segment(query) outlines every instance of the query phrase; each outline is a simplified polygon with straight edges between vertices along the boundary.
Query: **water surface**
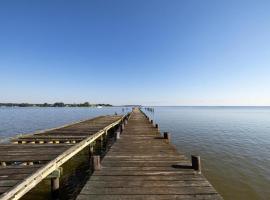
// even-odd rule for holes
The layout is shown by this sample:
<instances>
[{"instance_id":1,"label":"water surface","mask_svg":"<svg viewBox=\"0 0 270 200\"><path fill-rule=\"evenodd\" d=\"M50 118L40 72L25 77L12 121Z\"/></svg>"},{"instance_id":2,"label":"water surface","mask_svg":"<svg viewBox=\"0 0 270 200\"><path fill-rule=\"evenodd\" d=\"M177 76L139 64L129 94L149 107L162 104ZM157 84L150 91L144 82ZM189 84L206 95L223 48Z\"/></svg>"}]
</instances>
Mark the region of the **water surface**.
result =
<instances>
[{"instance_id":1,"label":"water surface","mask_svg":"<svg viewBox=\"0 0 270 200\"><path fill-rule=\"evenodd\" d=\"M270 199L270 107L155 107L155 113L146 112L159 124L161 131L168 131L172 133L172 141L179 151L183 152L189 157L191 153L201 155L203 167L203 172L213 185L222 195L226 199L248 199L252 200L259 199Z\"/></svg>"},{"instance_id":2,"label":"water surface","mask_svg":"<svg viewBox=\"0 0 270 200\"><path fill-rule=\"evenodd\" d=\"M58 107L60 108L50 107L46 108L34 107L0 107L0 141L7 140L8 138L19 134L32 133L32 132L56 127L70 123L91 118L102 115L112 115L116 113L119 114L124 114L131 109L119 107L104 107L100 109L98 108L78 108Z\"/></svg>"},{"instance_id":3,"label":"water surface","mask_svg":"<svg viewBox=\"0 0 270 200\"><path fill-rule=\"evenodd\" d=\"M203 173L224 198L229 200L233 199L240 200L252 200L259 199L266 200L270 199L270 107L155 107L155 113L146 112L159 124L161 131L168 131L172 133L172 141L178 150L189 156L193 154L201 155L203 167ZM34 131L52 128L69 123L102 115L118 113L123 115L121 107L114 107L101 109L93 108L0 108L0 138L7 138L18 134L29 133ZM75 174L69 178L67 174L63 179L71 179L63 182L68 185L64 188L67 193L64 199L75 199L74 192L74 185L79 184L80 180L75 181L77 176L82 172L81 167L77 170L67 163L70 169L70 174ZM49 184L43 181L43 186L36 189L42 191L42 198L38 192L35 199L48 199L49 192ZM82 162L85 159L80 159L78 155L76 163ZM84 165L79 165L83 168Z\"/></svg>"}]
</instances>

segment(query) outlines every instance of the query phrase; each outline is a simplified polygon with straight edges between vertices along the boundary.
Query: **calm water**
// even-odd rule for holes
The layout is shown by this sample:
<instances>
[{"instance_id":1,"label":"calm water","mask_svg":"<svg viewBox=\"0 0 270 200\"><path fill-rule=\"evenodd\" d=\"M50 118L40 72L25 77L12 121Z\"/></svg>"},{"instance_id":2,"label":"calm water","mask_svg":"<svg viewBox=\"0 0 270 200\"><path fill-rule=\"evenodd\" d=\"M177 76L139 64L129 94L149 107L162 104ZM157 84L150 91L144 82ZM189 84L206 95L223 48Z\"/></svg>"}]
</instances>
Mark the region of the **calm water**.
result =
<instances>
[{"instance_id":1,"label":"calm water","mask_svg":"<svg viewBox=\"0 0 270 200\"><path fill-rule=\"evenodd\" d=\"M151 116L160 126L161 131L168 131L172 133L172 141L180 151L184 153L188 156L191 154L197 154L201 156L203 163L203 172L213 185L222 195L226 199L265 199L270 200L270 107L155 107L155 112Z\"/></svg>"},{"instance_id":2,"label":"calm water","mask_svg":"<svg viewBox=\"0 0 270 200\"><path fill-rule=\"evenodd\" d=\"M0 141L4 141L8 138L19 134L28 133L32 132L60 126L66 124L82 120L91 118L102 115L115 114L115 112L118 114L123 114L122 107L105 107L101 109L95 108L47 108L31 107L25 108L21 107L0 107ZM131 109L125 109L124 114Z\"/></svg>"},{"instance_id":3,"label":"calm water","mask_svg":"<svg viewBox=\"0 0 270 200\"><path fill-rule=\"evenodd\" d=\"M188 156L191 154L199 154L203 162L203 171L205 175L222 195L226 199L234 199L238 200L245 199L270 199L270 107L155 107L155 113L148 113L159 124L161 131L168 131L172 133L172 141L180 151L184 153ZM19 134L33 132L33 131L56 127L64 124L101 115L118 113L122 114L122 108L118 107L100 109L90 108L0 108L0 137L5 138ZM69 172L76 175L70 177L72 183L76 182L77 173L81 173L81 171L75 169ZM74 184L68 187L74 188ZM42 188L49 188L48 183L47 186ZM40 190L45 193L44 189ZM78 164L78 160L74 163Z\"/></svg>"}]
</instances>

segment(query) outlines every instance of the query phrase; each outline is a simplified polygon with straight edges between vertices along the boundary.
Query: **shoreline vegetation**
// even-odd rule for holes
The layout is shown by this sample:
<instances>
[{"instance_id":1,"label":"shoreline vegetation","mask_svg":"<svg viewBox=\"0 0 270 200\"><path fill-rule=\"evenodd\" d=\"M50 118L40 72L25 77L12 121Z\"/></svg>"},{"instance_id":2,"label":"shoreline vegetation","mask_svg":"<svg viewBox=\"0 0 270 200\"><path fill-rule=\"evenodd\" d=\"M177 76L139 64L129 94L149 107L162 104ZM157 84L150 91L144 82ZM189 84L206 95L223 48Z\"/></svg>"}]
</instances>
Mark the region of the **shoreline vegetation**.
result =
<instances>
[{"instance_id":1,"label":"shoreline vegetation","mask_svg":"<svg viewBox=\"0 0 270 200\"><path fill-rule=\"evenodd\" d=\"M62 102L56 102L52 104L48 103L39 104L23 103L0 103L0 107L112 107L112 105L110 104L91 104L88 102L81 103L77 104L77 103L70 104L66 104Z\"/></svg>"}]
</instances>

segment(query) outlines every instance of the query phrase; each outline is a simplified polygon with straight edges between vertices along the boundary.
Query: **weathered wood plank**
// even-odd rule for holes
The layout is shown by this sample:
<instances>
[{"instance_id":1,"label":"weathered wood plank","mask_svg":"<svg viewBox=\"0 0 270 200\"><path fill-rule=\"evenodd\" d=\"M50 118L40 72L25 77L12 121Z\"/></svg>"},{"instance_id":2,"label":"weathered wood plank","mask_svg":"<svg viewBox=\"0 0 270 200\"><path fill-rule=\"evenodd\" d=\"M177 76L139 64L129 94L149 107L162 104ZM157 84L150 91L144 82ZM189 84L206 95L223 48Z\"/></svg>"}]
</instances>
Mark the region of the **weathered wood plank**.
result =
<instances>
[{"instance_id":1,"label":"weathered wood plank","mask_svg":"<svg viewBox=\"0 0 270 200\"><path fill-rule=\"evenodd\" d=\"M98 200L177 200L181 199L190 200L221 200L222 198L217 194L205 195L201 194L183 195L156 195L158 194L152 195L131 195L119 194L115 195L109 194L93 195L89 194L82 194L78 196L77 200L87 200L91 199Z\"/></svg>"},{"instance_id":2,"label":"weathered wood plank","mask_svg":"<svg viewBox=\"0 0 270 200\"><path fill-rule=\"evenodd\" d=\"M199 175L189 174L180 174L173 176L154 175L144 176L138 176L128 175L116 176L118 175L112 176L107 176L95 175L96 174L92 175L90 181L112 181L126 180L127 182L136 181L168 181L189 180L205 180L205 178Z\"/></svg>"},{"instance_id":3,"label":"weathered wood plank","mask_svg":"<svg viewBox=\"0 0 270 200\"><path fill-rule=\"evenodd\" d=\"M125 194L125 195L129 194L134 195L138 194L143 195L151 194L156 195L161 194L159 195L170 194L178 195L197 194L217 194L216 190L212 187L205 186L205 187L198 186L182 187L155 187L157 186L149 187L135 187L131 188L125 187L126 188L118 187L120 188L111 187L113 188L107 187L101 187L103 188L97 187L89 187L88 189L87 185L85 186L81 192L81 194L110 194L114 195L117 194Z\"/></svg>"},{"instance_id":4,"label":"weathered wood plank","mask_svg":"<svg viewBox=\"0 0 270 200\"><path fill-rule=\"evenodd\" d=\"M208 181L204 180L195 180L167 181L169 180L162 181L154 180L150 181L144 180L131 181L127 182L126 180L113 181L106 181L104 180L100 181L96 181L90 180L85 186L85 188L98 187L107 187L109 186L110 188L121 187L121 188L132 187L181 187L200 186L206 186L211 187L211 186Z\"/></svg>"}]
</instances>

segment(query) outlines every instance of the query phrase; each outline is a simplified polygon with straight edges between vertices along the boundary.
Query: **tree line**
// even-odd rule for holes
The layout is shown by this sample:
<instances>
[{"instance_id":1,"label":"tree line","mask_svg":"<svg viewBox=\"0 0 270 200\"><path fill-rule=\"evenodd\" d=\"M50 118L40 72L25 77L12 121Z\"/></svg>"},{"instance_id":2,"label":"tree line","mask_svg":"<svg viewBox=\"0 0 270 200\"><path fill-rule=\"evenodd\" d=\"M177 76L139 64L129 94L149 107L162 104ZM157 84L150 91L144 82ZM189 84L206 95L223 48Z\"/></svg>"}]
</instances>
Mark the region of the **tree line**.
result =
<instances>
[{"instance_id":1,"label":"tree line","mask_svg":"<svg viewBox=\"0 0 270 200\"><path fill-rule=\"evenodd\" d=\"M77 104L77 103L70 104L66 104L62 102L56 102L52 104L48 103L39 104L23 103L0 103L0 106L11 107L96 107L100 106L105 107L109 107L113 105L109 104L91 104L88 102L81 103Z\"/></svg>"}]
</instances>

